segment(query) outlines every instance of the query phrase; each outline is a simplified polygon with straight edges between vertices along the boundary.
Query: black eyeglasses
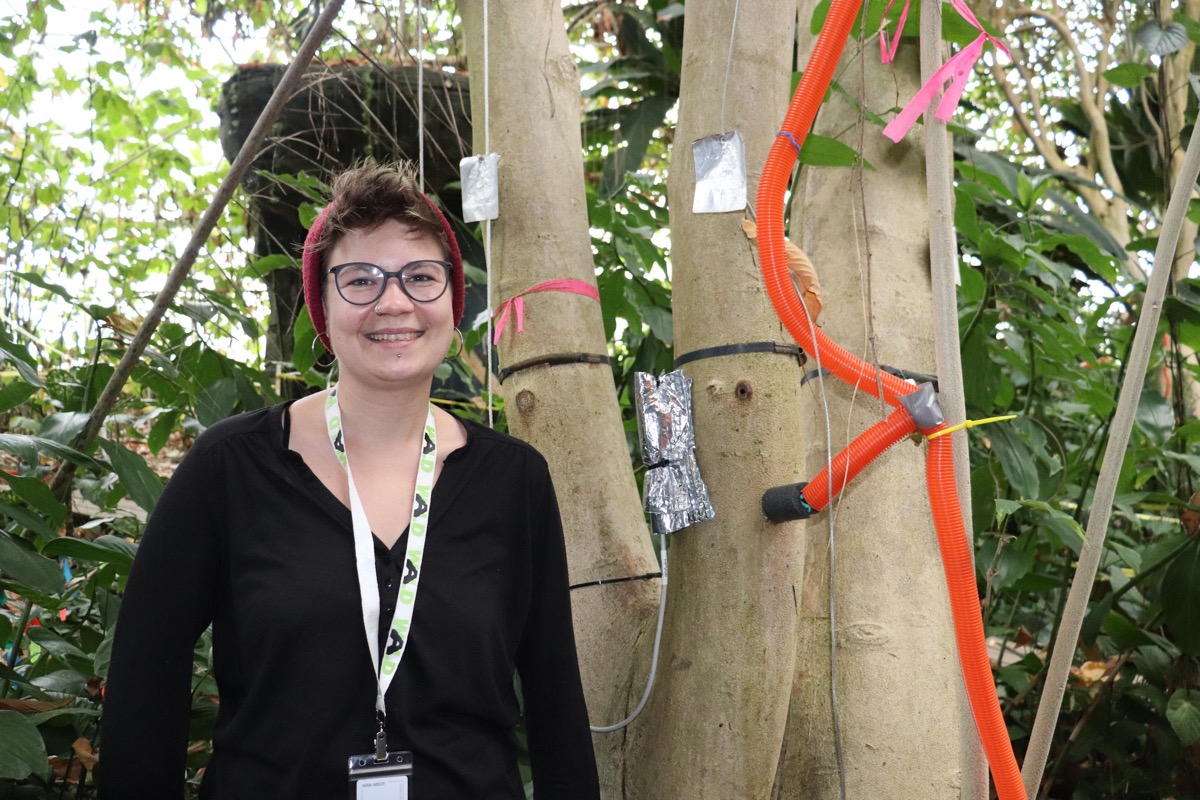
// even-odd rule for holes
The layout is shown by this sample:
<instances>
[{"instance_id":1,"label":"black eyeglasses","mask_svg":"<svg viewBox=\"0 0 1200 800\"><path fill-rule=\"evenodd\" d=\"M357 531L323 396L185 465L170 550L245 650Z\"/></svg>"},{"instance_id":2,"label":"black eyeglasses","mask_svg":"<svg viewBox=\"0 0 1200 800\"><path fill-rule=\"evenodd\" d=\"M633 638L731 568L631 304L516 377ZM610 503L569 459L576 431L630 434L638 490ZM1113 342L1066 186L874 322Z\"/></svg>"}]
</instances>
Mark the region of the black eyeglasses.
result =
<instances>
[{"instance_id":1,"label":"black eyeglasses","mask_svg":"<svg viewBox=\"0 0 1200 800\"><path fill-rule=\"evenodd\" d=\"M446 291L452 266L449 262L437 260L419 260L407 263L397 271L387 272L377 265L363 262L351 262L332 267L329 272L334 278L337 289L342 298L353 305L368 305L376 302L382 297L389 279L395 277L405 295L415 302L428 303L439 299Z\"/></svg>"}]
</instances>

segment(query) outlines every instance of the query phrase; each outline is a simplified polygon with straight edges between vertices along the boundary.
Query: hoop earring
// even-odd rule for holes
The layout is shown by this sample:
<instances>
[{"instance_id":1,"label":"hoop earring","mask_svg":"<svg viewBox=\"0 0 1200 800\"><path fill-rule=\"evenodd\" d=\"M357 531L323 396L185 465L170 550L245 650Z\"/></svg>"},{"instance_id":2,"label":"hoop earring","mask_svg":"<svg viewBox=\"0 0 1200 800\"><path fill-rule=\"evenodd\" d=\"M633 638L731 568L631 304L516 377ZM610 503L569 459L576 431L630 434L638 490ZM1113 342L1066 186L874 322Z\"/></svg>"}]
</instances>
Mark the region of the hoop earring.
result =
<instances>
[{"instance_id":1,"label":"hoop earring","mask_svg":"<svg viewBox=\"0 0 1200 800\"><path fill-rule=\"evenodd\" d=\"M458 347L453 353L451 353L444 357L443 361L449 361L457 358L465 351L465 339L463 334L460 329L456 328L455 327L454 332L457 337Z\"/></svg>"},{"instance_id":2,"label":"hoop earring","mask_svg":"<svg viewBox=\"0 0 1200 800\"><path fill-rule=\"evenodd\" d=\"M328 350L320 340L320 336L315 336L311 342L310 348L314 361L314 365L321 369L329 370L337 363L337 356ZM326 362L322 362L316 351L316 345L321 344L324 354L331 358Z\"/></svg>"}]
</instances>

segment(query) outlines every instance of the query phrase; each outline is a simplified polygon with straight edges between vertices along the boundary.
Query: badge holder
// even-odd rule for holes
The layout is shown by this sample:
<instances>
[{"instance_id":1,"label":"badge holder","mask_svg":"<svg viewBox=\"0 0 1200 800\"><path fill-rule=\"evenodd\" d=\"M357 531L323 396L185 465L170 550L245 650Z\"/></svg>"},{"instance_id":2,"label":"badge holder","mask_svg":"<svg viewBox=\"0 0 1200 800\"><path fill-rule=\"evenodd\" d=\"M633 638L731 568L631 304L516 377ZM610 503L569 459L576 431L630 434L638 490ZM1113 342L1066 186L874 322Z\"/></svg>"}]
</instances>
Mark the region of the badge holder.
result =
<instances>
[{"instance_id":1,"label":"badge holder","mask_svg":"<svg viewBox=\"0 0 1200 800\"><path fill-rule=\"evenodd\" d=\"M692 213L723 213L743 210L747 204L747 182L743 139L739 131L734 130L704 137L693 142L692 147L695 167L696 185Z\"/></svg>"},{"instance_id":2,"label":"badge holder","mask_svg":"<svg viewBox=\"0 0 1200 800\"><path fill-rule=\"evenodd\" d=\"M460 161L463 213L464 222L476 222L497 219L499 214L498 179L498 169L499 155L495 153L468 157Z\"/></svg>"},{"instance_id":3,"label":"badge holder","mask_svg":"<svg viewBox=\"0 0 1200 800\"><path fill-rule=\"evenodd\" d=\"M386 745L377 742L377 752L352 756L348 760L349 800L409 800L408 783L413 770L413 757L411 751L386 751Z\"/></svg>"}]
</instances>

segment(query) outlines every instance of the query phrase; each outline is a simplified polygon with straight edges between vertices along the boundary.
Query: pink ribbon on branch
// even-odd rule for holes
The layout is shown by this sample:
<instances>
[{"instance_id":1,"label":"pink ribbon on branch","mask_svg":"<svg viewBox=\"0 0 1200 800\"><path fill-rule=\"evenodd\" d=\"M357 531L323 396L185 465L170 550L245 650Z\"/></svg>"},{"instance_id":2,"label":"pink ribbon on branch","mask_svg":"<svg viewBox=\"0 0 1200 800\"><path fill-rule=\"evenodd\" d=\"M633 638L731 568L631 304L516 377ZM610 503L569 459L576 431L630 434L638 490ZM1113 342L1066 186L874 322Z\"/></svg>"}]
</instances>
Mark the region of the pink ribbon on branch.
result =
<instances>
[{"instance_id":1,"label":"pink ribbon on branch","mask_svg":"<svg viewBox=\"0 0 1200 800\"><path fill-rule=\"evenodd\" d=\"M879 33L881 61L885 64L892 64L902 35L910 8L910 0L905 0L898 22L894 39L889 47L886 29L887 21L887 16L896 0L889 0L888 4L881 19Z\"/></svg>"},{"instance_id":2,"label":"pink ribbon on branch","mask_svg":"<svg viewBox=\"0 0 1200 800\"><path fill-rule=\"evenodd\" d=\"M537 284L502 303L493 338L493 344L498 344L502 333L512 311L515 311L518 332L524 332L524 308L523 297L529 294L541 292L564 292L577 294L589 297L599 302L600 298L598 290L595 286L585 281L574 279L556 279Z\"/></svg>"},{"instance_id":3,"label":"pink ribbon on branch","mask_svg":"<svg viewBox=\"0 0 1200 800\"><path fill-rule=\"evenodd\" d=\"M920 115L926 111L936 93L948 79L951 83L935 110L937 118L947 122L951 119L975 64L981 55L986 42L990 41L1011 59L1011 54L1005 44L985 30L962 0L950 0L951 5L973 26L980 31L980 35L939 68L909 103L883 130L884 135L898 143L907 133Z\"/></svg>"}]
</instances>

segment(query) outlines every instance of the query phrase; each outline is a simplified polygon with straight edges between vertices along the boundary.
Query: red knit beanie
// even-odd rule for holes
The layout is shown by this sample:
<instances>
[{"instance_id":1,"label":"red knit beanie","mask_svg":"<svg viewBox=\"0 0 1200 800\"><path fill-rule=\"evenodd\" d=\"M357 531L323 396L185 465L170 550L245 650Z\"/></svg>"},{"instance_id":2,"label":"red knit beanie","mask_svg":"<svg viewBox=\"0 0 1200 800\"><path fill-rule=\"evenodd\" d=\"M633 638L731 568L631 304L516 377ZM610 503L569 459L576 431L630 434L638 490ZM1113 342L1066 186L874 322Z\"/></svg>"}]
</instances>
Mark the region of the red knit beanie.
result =
<instances>
[{"instance_id":1,"label":"red knit beanie","mask_svg":"<svg viewBox=\"0 0 1200 800\"><path fill-rule=\"evenodd\" d=\"M307 234L302 255L302 272L305 301L313 325L319 339L328 352L334 353L328 336L321 287L321 258L314 248L320 237L330 211L334 205L332 201L317 216ZM419 195L435 214L441 225L446 238L451 266L452 307L455 327L461 324L464 312L465 285L461 253L454 234L446 218L433 201L423 194Z\"/></svg>"}]
</instances>

